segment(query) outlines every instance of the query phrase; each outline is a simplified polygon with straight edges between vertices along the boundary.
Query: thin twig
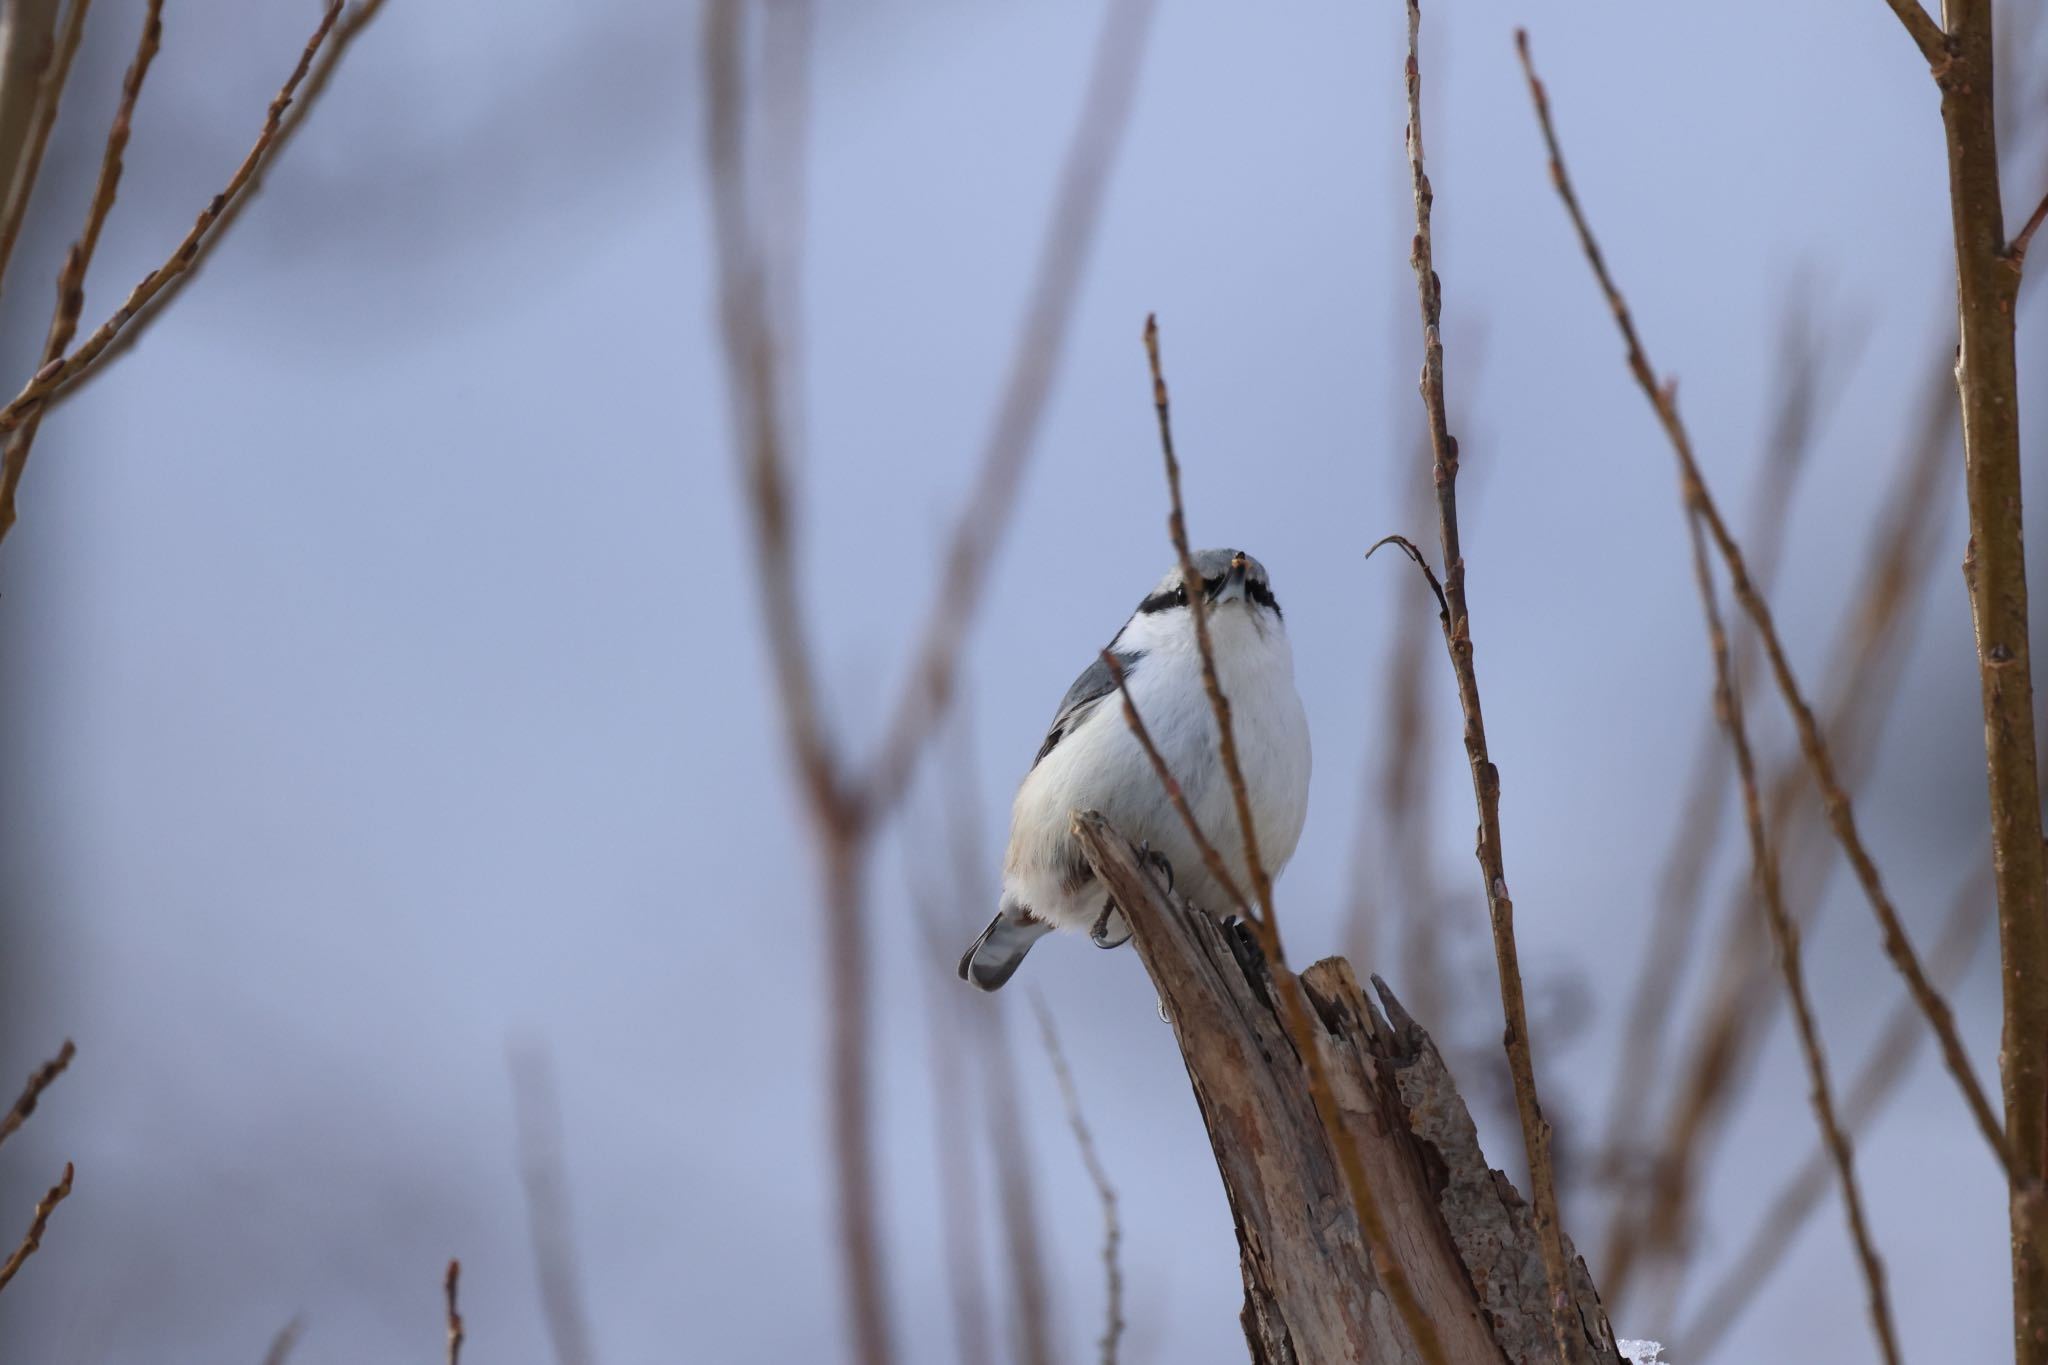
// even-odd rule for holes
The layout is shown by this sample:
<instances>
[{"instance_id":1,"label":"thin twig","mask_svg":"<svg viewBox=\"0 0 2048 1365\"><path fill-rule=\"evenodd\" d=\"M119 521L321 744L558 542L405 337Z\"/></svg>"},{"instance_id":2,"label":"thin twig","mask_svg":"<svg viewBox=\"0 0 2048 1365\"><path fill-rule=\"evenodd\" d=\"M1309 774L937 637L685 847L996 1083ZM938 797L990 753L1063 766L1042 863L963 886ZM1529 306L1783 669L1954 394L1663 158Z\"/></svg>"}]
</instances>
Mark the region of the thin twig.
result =
<instances>
[{"instance_id":1,"label":"thin twig","mask_svg":"<svg viewBox=\"0 0 2048 1365\"><path fill-rule=\"evenodd\" d=\"M93 365L70 377L43 401L44 412L64 405L134 346L176 298L200 274L207 260L263 187L267 174L304 124L353 42L380 12L385 0L361 0L338 24L278 126L267 151L239 193L222 209L196 255L178 272L170 276L108 344Z\"/></svg>"},{"instance_id":2,"label":"thin twig","mask_svg":"<svg viewBox=\"0 0 2048 1365\"><path fill-rule=\"evenodd\" d=\"M263 1365L285 1365L304 1332L304 1321L302 1317L295 1316L286 1323L274 1337L263 1359Z\"/></svg>"},{"instance_id":3,"label":"thin twig","mask_svg":"<svg viewBox=\"0 0 2048 1365\"><path fill-rule=\"evenodd\" d=\"M458 1310L458 1291L461 1265L459 1259L450 1259L444 1278L444 1289L446 1324L446 1365L459 1365L461 1349L465 1338L464 1322Z\"/></svg>"},{"instance_id":4,"label":"thin twig","mask_svg":"<svg viewBox=\"0 0 2048 1365\"><path fill-rule=\"evenodd\" d=\"M1192 563L1176 460L1172 448L1169 399L1160 359L1156 318L1148 316L1145 337L1165 465L1170 505L1168 525L1188 591L1207 692L1255 886L1259 889L1260 914L1225 880L1219 879L1247 914L1246 923L1264 955L1279 991L1281 1020L1307 1070L1311 1099L1338 1161L1372 1263L1426 1365L1449 1365L1436 1324L1423 1312L1403 1264L1392 1253L1393 1244L1355 1142L1349 1137L1299 979L1287 969L1272 905L1271 884L1260 861L1242 772L1237 763L1228 702L1217 683L1200 582ZM1156 749L1146 743L1147 755L1170 799L1179 788ZM1201 848L1207 841L1184 798L1173 803L1192 837ZM1126 717L1135 732L1141 727L1126 689ZM1204 860L1222 861L1209 847Z\"/></svg>"},{"instance_id":5,"label":"thin twig","mask_svg":"<svg viewBox=\"0 0 2048 1365\"><path fill-rule=\"evenodd\" d=\"M529 1230L543 1314L559 1365L589 1365L594 1360L568 1189L561 1102L549 1053L538 1047L515 1050L510 1057L517 1145L527 1199Z\"/></svg>"},{"instance_id":6,"label":"thin twig","mask_svg":"<svg viewBox=\"0 0 2048 1365\"><path fill-rule=\"evenodd\" d=\"M1110 673L1121 696L1126 723L1146 755L1169 801L1192 837L1208 871L1236 906L1246 905L1246 899L1217 849L1201 829L1182 789L1154 743L1130 693L1122 664L1113 651L1104 649L1100 656Z\"/></svg>"},{"instance_id":7,"label":"thin twig","mask_svg":"<svg viewBox=\"0 0 2048 1365\"><path fill-rule=\"evenodd\" d=\"M1111 0L1106 9L1083 102L1066 150L1053 207L1039 250L1025 320L1017 338L973 490L956 521L943 562L938 594L925 621L907 684L899 698L866 785L876 807L890 808L908 781L925 738L953 698L961 649L1016 499L1016 492L1035 442L1099 224L1109 176L1125 136L1156 0Z\"/></svg>"},{"instance_id":8,"label":"thin twig","mask_svg":"<svg viewBox=\"0 0 2048 1365\"><path fill-rule=\"evenodd\" d=\"M2048 217L2048 193L2042 199L2032 212L2021 229L2006 248L2006 254L2015 272L2022 272L2028 247L2033 237ZM0 258L0 267L4 267L4 258Z\"/></svg>"},{"instance_id":9,"label":"thin twig","mask_svg":"<svg viewBox=\"0 0 2048 1365\"><path fill-rule=\"evenodd\" d=\"M1249 917L1263 923L1269 956L1281 961L1280 937L1273 907L1272 884L1260 852L1246 784L1236 744L1229 700L1222 692L1214 664L1206 599L1186 532L1180 484L1180 470L1172 442L1169 395L1162 369L1156 315L1148 315L1144 335L1170 502L1169 533L1178 558L1202 666L1202 682L1217 726L1219 755L1234 804L1251 891L1256 903L1238 901Z\"/></svg>"},{"instance_id":10,"label":"thin twig","mask_svg":"<svg viewBox=\"0 0 2048 1365\"><path fill-rule=\"evenodd\" d=\"M193 267L217 238L208 234L247 186L275 142L281 118L341 14L342 0L332 0L290 75L270 105L256 141L223 190L213 198L166 261L146 275L117 310L82 345L64 355L82 310L84 277L101 227L111 206L136 95L157 46L162 0L150 0L143 39L124 87L122 103L109 139L86 231L72 249L59 280L60 303L43 364L25 388L0 411L0 433L22 432L22 439L9 442L0 483L0 539L15 522L15 497L42 406L50 396L88 370L135 316L173 280Z\"/></svg>"},{"instance_id":11,"label":"thin twig","mask_svg":"<svg viewBox=\"0 0 2048 1365\"><path fill-rule=\"evenodd\" d=\"M1728 1272L1703 1298L1691 1321L1674 1334L1690 1360L1705 1361L1771 1278L1794 1242L1799 1229L1824 1199L1834 1172L1824 1143L1811 1154L1770 1203L1768 1213L1729 1261ZM1909 998L1897 1003L1844 1098L1841 1113L1851 1132L1860 1135L1903 1078L1927 1034ZM1942 986L1953 989L1993 921L1989 858L1976 867L1954 899L1933 952L1931 969Z\"/></svg>"},{"instance_id":12,"label":"thin twig","mask_svg":"<svg viewBox=\"0 0 2048 1365\"><path fill-rule=\"evenodd\" d=\"M1078 1091L1060 1045L1050 1011L1036 991L1029 997L1041 1034L1083 1162L1101 1204L1105 1229L1103 1255L1106 1286L1106 1324L1099 1343L1101 1365L1116 1365L1119 1344L1125 1326L1122 1314L1123 1280L1119 1257L1121 1236L1116 1193L1098 1153L1079 1099Z\"/></svg>"},{"instance_id":13,"label":"thin twig","mask_svg":"<svg viewBox=\"0 0 2048 1365\"><path fill-rule=\"evenodd\" d=\"M1939 25L1918 0L1885 0L1903 25L1914 42L1931 66L1939 66L1945 61L1947 53L1946 38Z\"/></svg>"},{"instance_id":14,"label":"thin twig","mask_svg":"<svg viewBox=\"0 0 2048 1365\"><path fill-rule=\"evenodd\" d=\"M1976 1077L1946 1001L1930 983L1856 825L1851 802L1838 777L1825 740L1795 677L1768 607L1752 581L1741 550L1723 520L1699 468L1672 394L1657 382L1623 298L1612 279L1565 171L1546 96L1529 57L1526 32L1517 30L1517 43L1549 157L1553 181L1627 346L1629 368L1654 409L1678 459L1681 478L1690 498L1696 487L1698 511L1728 571L1736 595L1755 624L1779 689L1792 716L1831 824L1880 923L1884 947L1937 1036L1946 1062L1987 1142L2010 1180L2020 1175L1997 1116Z\"/></svg>"},{"instance_id":15,"label":"thin twig","mask_svg":"<svg viewBox=\"0 0 2048 1365\"><path fill-rule=\"evenodd\" d=\"M1444 636L1456 680L1480 826L1475 852L1482 871L1497 968L1507 1056L1530 1177L1532 1218L1542 1252L1559 1362L1568 1361L1567 1338L1573 1332L1565 1317L1571 1298L1551 1153L1551 1130L1543 1116L1535 1076L1511 900L1505 875L1499 812L1500 774L1490 759L1475 666L1456 502L1458 448L1448 429L1441 336L1441 284L1434 269L1431 215L1434 194L1426 171L1421 117L1418 0L1408 0L1405 81L1408 114L1406 138L1416 222L1410 260L1417 279L1424 352L1420 383L1432 453L1444 571Z\"/></svg>"},{"instance_id":16,"label":"thin twig","mask_svg":"<svg viewBox=\"0 0 2048 1365\"><path fill-rule=\"evenodd\" d=\"M4 281L30 205L66 83L80 44L90 0L71 0L50 61L41 74L24 146L5 194L4 208L0 208L0 286Z\"/></svg>"},{"instance_id":17,"label":"thin twig","mask_svg":"<svg viewBox=\"0 0 2048 1365\"><path fill-rule=\"evenodd\" d=\"M32 1222L17 1248L0 1267L0 1290L4 1290L29 1258L40 1246L50 1218L55 1209L71 1192L74 1173L72 1164L67 1162L60 1182L51 1188L36 1206Z\"/></svg>"},{"instance_id":18,"label":"thin twig","mask_svg":"<svg viewBox=\"0 0 2048 1365\"><path fill-rule=\"evenodd\" d=\"M1687 519L1694 574L1704 613L1715 670L1718 705L1734 757L1750 847L1754 880L1776 948L1809 1082L1810 1099L1840 1185L1851 1235L1865 1281L1872 1321L1884 1360L1894 1365L1900 1360L1882 1264L1870 1236L1855 1171L1852 1144L1838 1117L1826 1061L1803 970L1799 929L1786 911L1777 858L1769 842L1739 686L1713 580L1696 486L1687 486Z\"/></svg>"},{"instance_id":19,"label":"thin twig","mask_svg":"<svg viewBox=\"0 0 2048 1365\"><path fill-rule=\"evenodd\" d=\"M66 1038L56 1056L39 1067L29 1078L22 1093L5 1115L0 1117L0 1144L17 1131L34 1111L43 1093L67 1068L75 1055L76 1049L72 1041Z\"/></svg>"},{"instance_id":20,"label":"thin twig","mask_svg":"<svg viewBox=\"0 0 2048 1365\"><path fill-rule=\"evenodd\" d=\"M137 49L125 76L117 109L110 125L84 227L64 258L56 280L56 299L37 373L59 363L76 334L85 301L84 284L100 237L115 200L124 168L125 150L131 136L133 115L145 79L161 44L163 0L148 0ZM30 412L9 435L0 462L0 537L14 520L14 496L40 427L40 413Z\"/></svg>"},{"instance_id":21,"label":"thin twig","mask_svg":"<svg viewBox=\"0 0 2048 1365\"><path fill-rule=\"evenodd\" d=\"M1892 480L1884 514L1870 538L1859 601L1830 647L1822 730L1833 738L1846 783L1859 783L1873 762L1888 709L1896 703L1905 673L1899 665L1921 617L1908 609L1922 597L1955 489L1953 480L1955 393L1938 358L1927 370L1927 384L1906 448L1903 475ZM1617 1202L1603 1259L1602 1290L1612 1304L1626 1292L1639 1249L1681 1259L1694 1244L1686 1237L1695 1175L1711 1165L1713 1145L1757 1055L1781 997L1770 981L1768 940L1746 889L1728 897L1718 961L1703 1023L1692 1031L1689 1060L1674 1068L1683 1078L1670 1105L1672 1116L1637 1200ZM1767 804L1772 843L1780 852L1788 903L1797 922L1809 922L1818 911L1832 865L1830 834L1819 806L1806 800L1811 778L1803 754L1795 752L1783 761L1769 783ZM1676 1266L1663 1280L1675 1292L1681 1277ZM1646 1320L1665 1321L1669 1315L1649 1312Z\"/></svg>"},{"instance_id":22,"label":"thin twig","mask_svg":"<svg viewBox=\"0 0 2048 1365\"><path fill-rule=\"evenodd\" d=\"M1674 1011L1671 1007L1705 903L1708 866L1720 836L1730 762L1721 723L1710 700L1698 738L1672 844L1658 881L1651 937L1633 981L1600 1158L1600 1175L1611 1184L1621 1179L1637 1141L1643 1098L1651 1092ZM1747 519L1757 583L1767 593L1775 582L1800 476L1810 467L1814 430L1825 390L1840 391L1824 379L1826 362L1841 352L1813 335L1811 300L1801 292L1786 301L1780 333L1777 394L1762 476L1757 479ZM1754 682L1759 658L1753 640L1744 636L1735 646L1735 684L1745 695Z\"/></svg>"}]
</instances>

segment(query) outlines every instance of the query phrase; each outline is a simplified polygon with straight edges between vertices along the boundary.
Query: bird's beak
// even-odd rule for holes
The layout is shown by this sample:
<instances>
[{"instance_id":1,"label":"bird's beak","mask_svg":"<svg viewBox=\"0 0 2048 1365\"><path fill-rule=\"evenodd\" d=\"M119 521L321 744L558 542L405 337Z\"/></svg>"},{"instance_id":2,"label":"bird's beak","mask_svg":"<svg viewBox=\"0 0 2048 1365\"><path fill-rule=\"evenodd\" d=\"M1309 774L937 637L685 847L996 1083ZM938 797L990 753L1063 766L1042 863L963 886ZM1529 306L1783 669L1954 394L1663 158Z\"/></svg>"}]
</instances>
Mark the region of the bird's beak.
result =
<instances>
[{"instance_id":1,"label":"bird's beak","mask_svg":"<svg viewBox=\"0 0 2048 1365\"><path fill-rule=\"evenodd\" d=\"M1215 599L1218 604L1234 601L1243 601L1246 597L1246 578L1247 562L1245 556L1241 553L1234 556L1231 562L1229 571L1217 593Z\"/></svg>"}]
</instances>

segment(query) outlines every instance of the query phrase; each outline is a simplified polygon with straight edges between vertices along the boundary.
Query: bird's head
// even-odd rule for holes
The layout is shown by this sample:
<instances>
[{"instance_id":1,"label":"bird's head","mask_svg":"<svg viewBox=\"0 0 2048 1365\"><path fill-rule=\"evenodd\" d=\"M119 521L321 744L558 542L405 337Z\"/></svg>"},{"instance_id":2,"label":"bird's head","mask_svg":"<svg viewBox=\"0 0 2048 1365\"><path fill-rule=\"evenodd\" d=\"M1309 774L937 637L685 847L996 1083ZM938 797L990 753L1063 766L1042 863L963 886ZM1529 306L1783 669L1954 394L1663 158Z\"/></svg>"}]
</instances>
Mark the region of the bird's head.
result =
<instances>
[{"instance_id":1,"label":"bird's head","mask_svg":"<svg viewBox=\"0 0 2048 1365\"><path fill-rule=\"evenodd\" d=\"M1192 566L1210 613L1234 606L1244 608L1256 622L1280 622L1282 614L1263 564L1244 551L1232 549L1209 549L1192 553ZM1189 613L1188 592L1192 585L1184 580L1181 567L1176 562L1137 608L1139 617L1164 613Z\"/></svg>"}]
</instances>

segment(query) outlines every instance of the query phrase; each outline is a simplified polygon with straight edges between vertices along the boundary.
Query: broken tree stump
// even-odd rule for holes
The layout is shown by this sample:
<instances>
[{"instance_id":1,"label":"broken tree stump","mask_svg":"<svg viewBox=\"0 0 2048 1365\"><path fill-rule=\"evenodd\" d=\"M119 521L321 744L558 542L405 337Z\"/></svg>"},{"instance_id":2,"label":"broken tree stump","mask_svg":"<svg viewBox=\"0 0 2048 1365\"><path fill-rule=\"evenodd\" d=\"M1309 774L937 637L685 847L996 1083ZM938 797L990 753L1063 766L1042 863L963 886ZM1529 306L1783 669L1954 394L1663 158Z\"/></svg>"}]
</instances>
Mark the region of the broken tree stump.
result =
<instances>
[{"instance_id":1,"label":"broken tree stump","mask_svg":"<svg viewBox=\"0 0 2048 1365\"><path fill-rule=\"evenodd\" d=\"M1299 976L1345 1131L1327 1132L1312 1101L1308 1072L1275 1008L1275 972L1248 937L1166 890L1136 852L1098 813L1084 812L1074 826L1088 860L1134 928L1135 944L1175 1031L1235 1219L1246 1298L1241 1318L1255 1365L1427 1365L1428 1360L1392 1303L1360 1228L1332 1143L1353 1143L1372 1186L1390 1244L1381 1250L1400 1264L1451 1365L1557 1365L1541 1255L1527 1204L1504 1174L1487 1166L1469 1112L1432 1040L1376 978L1382 1009L1367 997L1343 958L1320 961ZM1574 1302L1568 1311L1570 1365L1621 1365L1614 1336L1584 1263L1568 1245Z\"/></svg>"}]
</instances>

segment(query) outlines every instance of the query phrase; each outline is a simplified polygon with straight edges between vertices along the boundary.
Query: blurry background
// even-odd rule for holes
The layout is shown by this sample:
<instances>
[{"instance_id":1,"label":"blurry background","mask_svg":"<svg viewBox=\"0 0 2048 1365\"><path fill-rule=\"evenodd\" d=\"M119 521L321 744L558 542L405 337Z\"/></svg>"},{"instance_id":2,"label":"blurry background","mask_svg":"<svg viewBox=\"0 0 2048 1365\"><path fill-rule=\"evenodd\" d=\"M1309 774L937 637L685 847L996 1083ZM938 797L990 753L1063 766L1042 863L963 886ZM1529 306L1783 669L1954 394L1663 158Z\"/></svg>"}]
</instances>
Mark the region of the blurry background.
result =
<instances>
[{"instance_id":1,"label":"blurry background","mask_svg":"<svg viewBox=\"0 0 2048 1365\"><path fill-rule=\"evenodd\" d=\"M829 1225L816 889L760 646L713 316L694 5L392 2L196 288L44 432L0 573L0 1078L77 1039L80 1059L0 1160L4 1239L66 1158L79 1187L0 1309L0 1357L12 1363L250 1360L301 1311L306 1363L436 1358L441 1266L459 1254L473 1359L552 1360L536 1289L508 1056L550 1057L594 1355L606 1362L839 1360L842 1319ZM1934 87L1884 6L1602 4L1434 4L1425 15L1425 102L1473 617L1545 1097L1564 1144L1568 1223L1596 1270L1613 1191L1595 1171L1626 1013L1710 687L1671 462L1553 197L1510 39L1528 22L1582 196L1730 511L1794 499L1774 605L1814 692L1863 585L1865 543L1953 343L1946 179ZM1402 13L1392 4L1170 5L1159 16L1042 436L967 647L962 751L980 774L987 886L945 909L958 951L989 913L1007 803L1061 691L1170 560L1139 327L1160 312L1194 538L1260 554L1285 602L1318 755L1308 830L1278 897L1297 960L1357 947L1400 988L1404 923L1433 924L1446 987L1426 1022L1484 1071L1500 1028L1449 671L1429 645L1421 805L1389 816L1380 793L1397 622L1431 610L1407 567L1360 556L1387 531L1435 542L1413 496L1419 356L1401 128ZM997 395L1101 17L1096 5L870 3L819 7L806 198L802 354L806 574L831 714L846 746L866 753L895 687ZM1242 1360L1231 1224L1183 1072L1134 954L1047 943L1020 979L1051 1005L1122 1208L1131 1361ZM1949 465L1900 695L1857 804L1896 899L1924 943L1983 850L1982 732L1965 602L1959 456ZM2003 1191L1948 1078L1924 1059L1860 1150L1909 1358L1996 1359L2009 1348ZM89 326L163 253L240 157L315 14L313 6L174 0L86 312ZM951 856L927 781L874 875L885 1202L899 1334L909 1360L954 1360L927 1059L930 951L901 864ZM1099 1215L1018 990L967 1007L1010 1012L1062 1358L1084 1359L1100 1327ZM10 291L8 365L29 372L58 251L75 231L141 5L100 0ZM1796 1051L1780 1029L1766 1046L1697 1209L1697 1285L1712 1277L1814 1142ZM1721 1359L1858 1361L1874 1354L1837 1209L1812 1219ZM1843 1083L1902 992L1852 883L1835 879L1807 957ZM1768 455L1788 312L1808 318L1831 377L1797 484ZM1988 948L1952 996L1987 1082L1995 1079L1998 981ZM2019 340L2033 450L2043 448L2043 291L2032 286ZM2013 144L2006 203L2015 223L2048 182L2048 139ZM1683 1318L1642 1295L1613 1307L1619 1332L1671 1341ZM1747 877L1738 821L1723 821L1709 913ZM2039 129L2038 44L2004 70ZM1664 1126L1662 1087L1620 1099L1648 1137ZM1519 1136L1487 1115L1488 1152L1517 1170ZM1782 750L1781 708L1752 688L1755 723ZM1406 858L1442 890L1424 905L1391 869Z\"/></svg>"}]
</instances>

